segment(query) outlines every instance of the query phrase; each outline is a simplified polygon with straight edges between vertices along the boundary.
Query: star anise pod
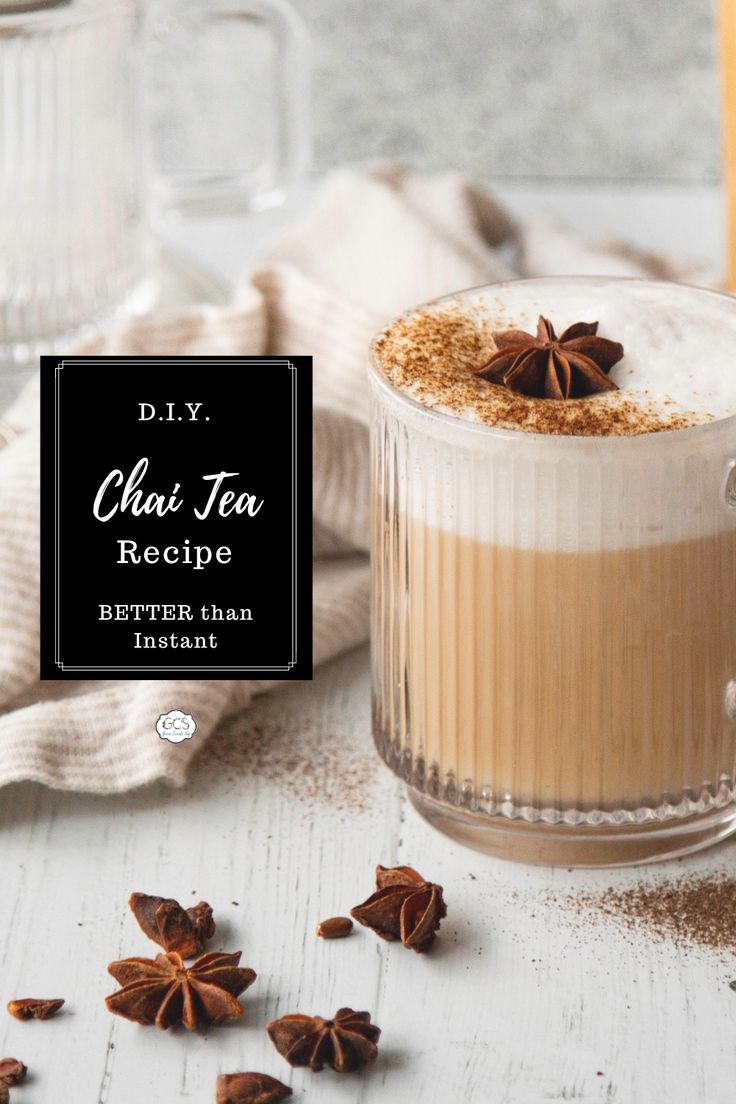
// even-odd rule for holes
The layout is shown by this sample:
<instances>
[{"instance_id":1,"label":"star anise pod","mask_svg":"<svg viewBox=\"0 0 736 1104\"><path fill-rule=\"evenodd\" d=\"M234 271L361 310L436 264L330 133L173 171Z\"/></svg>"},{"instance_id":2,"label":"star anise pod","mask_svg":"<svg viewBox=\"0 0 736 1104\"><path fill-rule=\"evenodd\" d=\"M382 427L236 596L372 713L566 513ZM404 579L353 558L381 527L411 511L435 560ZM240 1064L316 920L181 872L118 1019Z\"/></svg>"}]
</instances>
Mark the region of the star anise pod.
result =
<instances>
[{"instance_id":1,"label":"star anise pod","mask_svg":"<svg viewBox=\"0 0 736 1104\"><path fill-rule=\"evenodd\" d=\"M609 371L624 355L623 346L619 343L597 336L598 322L591 323L579 322L569 326L558 338L550 320L540 315L536 335L513 329L499 332L493 335L498 350L476 374L486 380L525 395L561 400L581 397L590 394L617 389L617 385L608 376Z\"/></svg>"},{"instance_id":2,"label":"star anise pod","mask_svg":"<svg viewBox=\"0 0 736 1104\"><path fill-rule=\"evenodd\" d=\"M428 951L435 939L435 934L447 912L441 886L425 881L417 871L410 867L385 868L379 865L376 869L376 891L362 904L351 909L351 916L360 923L370 928L380 937L388 941L401 940L405 946L419 953Z\"/></svg>"},{"instance_id":3,"label":"star anise pod","mask_svg":"<svg viewBox=\"0 0 736 1104\"><path fill-rule=\"evenodd\" d=\"M172 950L186 959L201 954L208 939L212 938L216 927L209 904L203 901L186 910L175 900L134 892L129 899L129 906L144 934L167 952Z\"/></svg>"},{"instance_id":4,"label":"star anise pod","mask_svg":"<svg viewBox=\"0 0 736 1104\"><path fill-rule=\"evenodd\" d=\"M308 1066L317 1073L326 1065L341 1073L354 1071L377 1057L377 1043L382 1030L376 1025L371 1023L369 1013L355 1011L349 1008L340 1008L332 1019L300 1014L290 1014L268 1024L267 1031L278 1052L293 1066Z\"/></svg>"},{"instance_id":5,"label":"star anise pod","mask_svg":"<svg viewBox=\"0 0 736 1104\"><path fill-rule=\"evenodd\" d=\"M254 970L238 967L241 953L209 952L186 968L180 955L174 952L157 955L154 960L136 957L115 962L108 966L108 971L123 988L105 998L108 1011L143 1025L155 1025L163 1030L180 1023L190 1030L195 1030L207 1024L217 1024L243 1017L243 1008L236 998L257 978Z\"/></svg>"},{"instance_id":6,"label":"star anise pod","mask_svg":"<svg viewBox=\"0 0 736 1104\"><path fill-rule=\"evenodd\" d=\"M267 1075L253 1072L244 1072L218 1076L216 1084L216 1104L278 1104L292 1095L292 1089L276 1079Z\"/></svg>"}]
</instances>

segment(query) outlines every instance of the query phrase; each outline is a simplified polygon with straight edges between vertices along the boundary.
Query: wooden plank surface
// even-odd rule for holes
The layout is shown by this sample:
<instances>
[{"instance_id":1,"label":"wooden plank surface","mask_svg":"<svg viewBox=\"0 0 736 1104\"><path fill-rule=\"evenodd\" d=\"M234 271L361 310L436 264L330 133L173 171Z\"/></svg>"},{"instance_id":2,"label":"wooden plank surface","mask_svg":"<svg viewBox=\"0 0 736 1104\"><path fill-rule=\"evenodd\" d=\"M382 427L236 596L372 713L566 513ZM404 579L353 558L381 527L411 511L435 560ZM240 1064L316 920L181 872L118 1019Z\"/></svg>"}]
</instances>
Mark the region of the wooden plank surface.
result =
<instances>
[{"instance_id":1,"label":"wooden plank surface","mask_svg":"<svg viewBox=\"0 0 736 1104\"><path fill-rule=\"evenodd\" d=\"M56 1020L22 1025L0 1012L0 1052L26 1060L34 1077L14 1098L27 1104L160 1104L213 1101L215 1074L245 1068L269 1072L293 1084L296 1100L369 1104L530 1104L558 1101L670 1104L730 1102L736 1073L736 994L728 988L736 963L720 953L680 949L589 916L564 900L584 889L734 867L734 846L727 844L698 857L642 871L593 872L537 869L492 860L447 841L419 819L369 744L367 655L363 648L319 671L313 685L296 685L263 698L252 712L202 752L183 791L157 787L114 799L68 795L25 784L0 791L0 1002L16 996L65 996L68 1006ZM199 1036L139 1027L108 1015L102 998L115 987L104 967L119 956L153 953L125 906L132 889L212 902L219 924L214 946L243 950L243 962L258 971L258 982L244 995L245 1021ZM318 920L347 910L370 892L374 864L413 863L444 886L450 911L433 954L419 957L360 928L345 941L325 942L313 936ZM330 1014L343 1003L370 1010L384 1031L376 1066L353 1077L288 1070L263 1031L267 1020L292 1010Z\"/></svg>"}]
</instances>

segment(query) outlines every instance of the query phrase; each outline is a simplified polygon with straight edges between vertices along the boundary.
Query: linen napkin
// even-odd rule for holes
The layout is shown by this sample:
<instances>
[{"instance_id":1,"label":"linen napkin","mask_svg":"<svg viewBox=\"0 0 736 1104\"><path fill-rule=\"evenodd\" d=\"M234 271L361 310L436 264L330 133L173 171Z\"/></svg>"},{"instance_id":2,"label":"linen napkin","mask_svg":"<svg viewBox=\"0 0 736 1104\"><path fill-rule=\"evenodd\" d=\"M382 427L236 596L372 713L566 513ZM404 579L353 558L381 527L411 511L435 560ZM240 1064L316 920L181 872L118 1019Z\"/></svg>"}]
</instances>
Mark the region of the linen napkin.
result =
<instances>
[{"instance_id":1,"label":"linen napkin","mask_svg":"<svg viewBox=\"0 0 736 1104\"><path fill-rule=\"evenodd\" d=\"M591 247L545 219L515 222L489 194L457 174L425 175L387 166L337 171L326 179L309 214L280 235L243 276L229 309L204 306L183 310L162 310L121 323L91 339L78 351L97 354L313 355L314 365L314 657L316 665L368 638L368 403L365 354L371 338L392 316L427 299L462 288L516 276L573 273L682 277L687 274L661 261L619 247ZM0 421L0 784L33 779L54 787L99 793L123 791L158 779L183 784L189 761L224 718L246 709L255 694L283 684L246 681L39 682L38 675L39 621L38 506L39 466L38 381L33 382ZM199 725L195 739L174 746L158 738L154 725L160 713L175 707L193 714Z\"/></svg>"}]
</instances>

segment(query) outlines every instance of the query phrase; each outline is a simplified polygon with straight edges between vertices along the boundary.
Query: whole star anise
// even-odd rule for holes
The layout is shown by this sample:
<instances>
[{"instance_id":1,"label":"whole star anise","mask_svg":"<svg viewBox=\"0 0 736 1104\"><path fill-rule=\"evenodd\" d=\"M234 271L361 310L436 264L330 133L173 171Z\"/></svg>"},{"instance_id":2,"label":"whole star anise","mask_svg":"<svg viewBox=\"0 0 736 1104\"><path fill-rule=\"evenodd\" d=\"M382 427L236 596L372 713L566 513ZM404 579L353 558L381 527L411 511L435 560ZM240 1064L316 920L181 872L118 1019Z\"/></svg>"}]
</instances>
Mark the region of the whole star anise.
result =
<instances>
[{"instance_id":1,"label":"whole star anise","mask_svg":"<svg viewBox=\"0 0 736 1104\"><path fill-rule=\"evenodd\" d=\"M385 868L379 865L376 869L376 891L362 904L351 909L351 916L360 923L370 928L380 937L389 941L400 940L407 947L419 953L428 951L435 939L435 934L447 912L441 886L426 881L417 871L410 867Z\"/></svg>"},{"instance_id":2,"label":"whole star anise","mask_svg":"<svg viewBox=\"0 0 736 1104\"><path fill-rule=\"evenodd\" d=\"M332 1019L300 1014L290 1014L268 1024L267 1031L278 1052L293 1066L308 1066L317 1073L326 1065L341 1073L354 1071L377 1057L377 1043L382 1030L376 1025L371 1023L369 1013L355 1011L350 1008L340 1008Z\"/></svg>"},{"instance_id":3,"label":"whole star anise","mask_svg":"<svg viewBox=\"0 0 736 1104\"><path fill-rule=\"evenodd\" d=\"M597 336L598 322L591 323L579 322L570 326L558 337L549 319L539 315L536 337L524 331L514 329L498 332L493 335L498 350L476 374L481 378L525 395L561 400L581 397L590 394L617 389L617 385L608 376L609 371L624 355L623 346L619 343Z\"/></svg>"},{"instance_id":4,"label":"whole star anise","mask_svg":"<svg viewBox=\"0 0 736 1104\"><path fill-rule=\"evenodd\" d=\"M179 953L169 952L157 955L155 959L131 958L109 964L108 971L123 988L106 998L106 1006L110 1012L143 1025L155 1025L163 1030L180 1023L190 1030L195 1030L207 1024L218 1024L242 1017L243 1009L236 997L252 984L256 977L254 970L238 967L241 953L209 952L186 968Z\"/></svg>"},{"instance_id":5,"label":"whole star anise","mask_svg":"<svg viewBox=\"0 0 736 1104\"><path fill-rule=\"evenodd\" d=\"M201 954L205 944L214 934L216 927L209 904L203 901L186 910L174 899L166 899L141 893L133 893L129 899L129 906L144 934L167 952L174 951L186 959Z\"/></svg>"}]
</instances>

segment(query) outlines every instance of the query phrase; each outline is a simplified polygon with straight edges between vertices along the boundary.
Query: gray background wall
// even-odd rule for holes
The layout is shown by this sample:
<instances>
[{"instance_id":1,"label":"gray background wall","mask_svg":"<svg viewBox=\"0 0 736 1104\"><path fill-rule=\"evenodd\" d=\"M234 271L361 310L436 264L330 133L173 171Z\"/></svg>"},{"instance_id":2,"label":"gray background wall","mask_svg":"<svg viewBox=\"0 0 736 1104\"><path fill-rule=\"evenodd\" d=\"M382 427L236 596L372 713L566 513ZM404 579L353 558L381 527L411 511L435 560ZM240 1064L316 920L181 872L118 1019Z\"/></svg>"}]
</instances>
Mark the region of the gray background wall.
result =
<instances>
[{"instance_id":1,"label":"gray background wall","mask_svg":"<svg viewBox=\"0 0 736 1104\"><path fill-rule=\"evenodd\" d=\"M310 26L315 46L316 168L323 169L345 160L380 157L405 159L421 167L459 167L480 177L604 178L703 182L719 176L718 90L712 0L293 0Z\"/></svg>"}]
</instances>

